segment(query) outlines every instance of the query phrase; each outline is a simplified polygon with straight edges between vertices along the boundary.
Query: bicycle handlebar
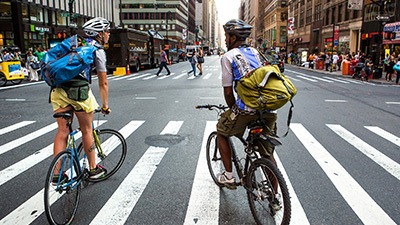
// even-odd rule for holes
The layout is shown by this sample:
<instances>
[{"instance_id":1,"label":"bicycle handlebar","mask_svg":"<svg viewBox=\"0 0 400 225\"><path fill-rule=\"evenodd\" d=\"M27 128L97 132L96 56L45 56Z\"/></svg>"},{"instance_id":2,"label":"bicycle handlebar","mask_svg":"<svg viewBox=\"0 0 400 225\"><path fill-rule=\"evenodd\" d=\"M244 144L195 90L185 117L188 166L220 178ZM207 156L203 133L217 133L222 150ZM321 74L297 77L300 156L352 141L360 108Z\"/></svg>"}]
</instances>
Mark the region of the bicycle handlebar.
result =
<instances>
[{"instance_id":1,"label":"bicycle handlebar","mask_svg":"<svg viewBox=\"0 0 400 225\"><path fill-rule=\"evenodd\" d=\"M205 108L211 110L215 109L222 110L228 109L230 107L221 104L217 105L208 104L206 105L199 105L195 106L196 109L200 109Z\"/></svg>"}]
</instances>

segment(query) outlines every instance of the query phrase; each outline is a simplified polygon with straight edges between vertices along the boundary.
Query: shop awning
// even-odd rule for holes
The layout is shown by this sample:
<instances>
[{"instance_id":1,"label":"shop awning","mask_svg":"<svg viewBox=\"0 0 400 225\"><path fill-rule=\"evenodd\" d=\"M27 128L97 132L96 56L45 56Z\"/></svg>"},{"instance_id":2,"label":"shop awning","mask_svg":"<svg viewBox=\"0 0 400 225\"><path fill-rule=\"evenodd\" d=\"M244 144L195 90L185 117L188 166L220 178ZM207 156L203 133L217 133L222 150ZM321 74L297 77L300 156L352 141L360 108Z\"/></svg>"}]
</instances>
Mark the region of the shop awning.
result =
<instances>
[{"instance_id":1,"label":"shop awning","mask_svg":"<svg viewBox=\"0 0 400 225\"><path fill-rule=\"evenodd\" d=\"M390 31L392 32L396 31L400 31L400 22L394 22L396 23L391 23L387 24L384 26L384 30L383 30L384 32L388 32Z\"/></svg>"}]
</instances>

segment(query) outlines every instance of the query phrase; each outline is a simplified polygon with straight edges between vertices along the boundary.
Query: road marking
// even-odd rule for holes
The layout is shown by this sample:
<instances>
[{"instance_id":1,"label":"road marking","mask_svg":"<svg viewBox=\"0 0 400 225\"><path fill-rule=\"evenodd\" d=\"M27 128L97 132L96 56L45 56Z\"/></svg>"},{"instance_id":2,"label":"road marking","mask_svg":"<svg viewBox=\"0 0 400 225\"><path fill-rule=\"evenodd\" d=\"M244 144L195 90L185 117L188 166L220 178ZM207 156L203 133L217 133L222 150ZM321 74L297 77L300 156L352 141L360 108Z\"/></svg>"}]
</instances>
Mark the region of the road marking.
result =
<instances>
[{"instance_id":1,"label":"road marking","mask_svg":"<svg viewBox=\"0 0 400 225\"><path fill-rule=\"evenodd\" d=\"M350 82L342 80L333 78L331 77L324 76L324 78L338 82L347 84Z\"/></svg>"},{"instance_id":2,"label":"road marking","mask_svg":"<svg viewBox=\"0 0 400 225\"><path fill-rule=\"evenodd\" d=\"M6 216L0 220L0 225L13 224L30 224L41 215L44 211L43 197L44 195L44 188L37 193L29 199L22 204L17 208ZM125 139L131 135L140 125L144 123L144 121L132 121L124 127L119 131L124 137ZM50 204L54 204L54 200L52 199Z\"/></svg>"},{"instance_id":3,"label":"road marking","mask_svg":"<svg viewBox=\"0 0 400 225\"><path fill-rule=\"evenodd\" d=\"M136 76L126 79L128 80L132 80L137 79L150 75L150 73L146 73L138 76Z\"/></svg>"},{"instance_id":4,"label":"road marking","mask_svg":"<svg viewBox=\"0 0 400 225\"><path fill-rule=\"evenodd\" d=\"M317 80L313 79L311 79L307 77L300 75L296 75L296 77L297 77L313 82L319 82Z\"/></svg>"},{"instance_id":5,"label":"road marking","mask_svg":"<svg viewBox=\"0 0 400 225\"><path fill-rule=\"evenodd\" d=\"M338 103L344 103L348 101L346 100L325 100L325 102L329 102Z\"/></svg>"},{"instance_id":6,"label":"road marking","mask_svg":"<svg viewBox=\"0 0 400 225\"><path fill-rule=\"evenodd\" d=\"M26 99L5 99L5 101L13 102L17 102L26 101Z\"/></svg>"},{"instance_id":7,"label":"road marking","mask_svg":"<svg viewBox=\"0 0 400 225\"><path fill-rule=\"evenodd\" d=\"M0 171L0 186L2 185L16 176L29 169L47 158L53 154L53 143L46 147L39 150L35 152L31 155L16 163ZM101 125L108 121L106 120L99 120L99 121L95 123L96 127ZM75 136L75 140L78 140L81 136L81 132L78 132Z\"/></svg>"},{"instance_id":8,"label":"road marking","mask_svg":"<svg viewBox=\"0 0 400 225\"><path fill-rule=\"evenodd\" d=\"M374 126L363 126L372 132L391 142L397 145L398 146L400 146L400 138L378 127Z\"/></svg>"},{"instance_id":9,"label":"road marking","mask_svg":"<svg viewBox=\"0 0 400 225\"><path fill-rule=\"evenodd\" d=\"M400 105L400 102L387 102L385 103L390 105L391 104L396 105Z\"/></svg>"},{"instance_id":10,"label":"road marking","mask_svg":"<svg viewBox=\"0 0 400 225\"><path fill-rule=\"evenodd\" d=\"M207 164L206 159L206 147L207 141L209 134L215 130L216 121L207 121L203 136L203 139L200 152L198 159L196 170L193 182L192 189L187 210L184 224L189 225L199 223L197 224L219 225L219 210L220 188L215 184L210 175Z\"/></svg>"},{"instance_id":11,"label":"road marking","mask_svg":"<svg viewBox=\"0 0 400 225\"><path fill-rule=\"evenodd\" d=\"M160 80L165 79L174 75L176 74L174 73L169 74L171 75L165 75L161 77L157 78L158 79Z\"/></svg>"},{"instance_id":12,"label":"road marking","mask_svg":"<svg viewBox=\"0 0 400 225\"><path fill-rule=\"evenodd\" d=\"M139 74L137 73L132 74L123 76L118 76L118 77L114 79L110 79L115 81L125 79L136 76L137 75Z\"/></svg>"},{"instance_id":13,"label":"road marking","mask_svg":"<svg viewBox=\"0 0 400 225\"><path fill-rule=\"evenodd\" d=\"M203 78L204 79L209 79L211 77L212 73L210 73L206 74Z\"/></svg>"},{"instance_id":14,"label":"road marking","mask_svg":"<svg viewBox=\"0 0 400 225\"><path fill-rule=\"evenodd\" d=\"M178 79L184 76L187 76L187 73L183 73L179 75L174 77L174 78L171 79ZM183 70L183 72L184 72L184 71Z\"/></svg>"},{"instance_id":15,"label":"road marking","mask_svg":"<svg viewBox=\"0 0 400 225\"><path fill-rule=\"evenodd\" d=\"M117 189L97 214L90 224L124 224L144 191L158 165L161 161L169 148L150 146L135 166L122 182ZM184 121L170 121L160 134L177 134Z\"/></svg>"},{"instance_id":16,"label":"road marking","mask_svg":"<svg viewBox=\"0 0 400 225\"><path fill-rule=\"evenodd\" d=\"M36 82L32 82L23 84L14 85L5 87L0 87L0 90L4 90L9 89L22 87L27 86L36 85L44 83L44 81L40 81Z\"/></svg>"},{"instance_id":17,"label":"road marking","mask_svg":"<svg viewBox=\"0 0 400 225\"><path fill-rule=\"evenodd\" d=\"M26 126L36 122L37 121L23 121L16 124L12 125L11 125L7 127L0 129L0 135L13 131Z\"/></svg>"},{"instance_id":18,"label":"road marking","mask_svg":"<svg viewBox=\"0 0 400 225\"><path fill-rule=\"evenodd\" d=\"M0 146L0 155L9 151L10 150L22 145L28 142L57 128L57 123L55 122L41 129L29 134L19 138L7 143Z\"/></svg>"},{"instance_id":19,"label":"road marking","mask_svg":"<svg viewBox=\"0 0 400 225\"><path fill-rule=\"evenodd\" d=\"M386 213L368 194L351 176L331 154L299 123L291 123L290 128L305 147L314 159L319 165L351 208L364 224L368 225L383 224L387 225L391 224L395 225L396 224Z\"/></svg>"},{"instance_id":20,"label":"road marking","mask_svg":"<svg viewBox=\"0 0 400 225\"><path fill-rule=\"evenodd\" d=\"M154 100L158 98L154 97L134 97L134 99L139 100Z\"/></svg>"},{"instance_id":21,"label":"road marking","mask_svg":"<svg viewBox=\"0 0 400 225\"><path fill-rule=\"evenodd\" d=\"M199 99L206 100L219 99L223 98L221 97L199 97Z\"/></svg>"},{"instance_id":22,"label":"road marking","mask_svg":"<svg viewBox=\"0 0 400 225\"><path fill-rule=\"evenodd\" d=\"M291 203L291 210L292 208L291 215L291 224L294 225L309 225L310 223L304 210L297 196L284 167L275 151L274 153L274 157L277 163L277 165L283 176L286 182L288 189L290 197Z\"/></svg>"},{"instance_id":23,"label":"road marking","mask_svg":"<svg viewBox=\"0 0 400 225\"><path fill-rule=\"evenodd\" d=\"M354 135L343 127L339 125L331 124L327 124L327 126L342 138L372 160L399 180L400 180L400 165L393 160L382 153L359 138ZM386 224L385 222L380 224Z\"/></svg>"},{"instance_id":24,"label":"road marking","mask_svg":"<svg viewBox=\"0 0 400 225\"><path fill-rule=\"evenodd\" d=\"M142 79L143 80L148 80L159 76L155 75L151 75ZM131 77L131 79L132 79L132 78Z\"/></svg>"}]
</instances>

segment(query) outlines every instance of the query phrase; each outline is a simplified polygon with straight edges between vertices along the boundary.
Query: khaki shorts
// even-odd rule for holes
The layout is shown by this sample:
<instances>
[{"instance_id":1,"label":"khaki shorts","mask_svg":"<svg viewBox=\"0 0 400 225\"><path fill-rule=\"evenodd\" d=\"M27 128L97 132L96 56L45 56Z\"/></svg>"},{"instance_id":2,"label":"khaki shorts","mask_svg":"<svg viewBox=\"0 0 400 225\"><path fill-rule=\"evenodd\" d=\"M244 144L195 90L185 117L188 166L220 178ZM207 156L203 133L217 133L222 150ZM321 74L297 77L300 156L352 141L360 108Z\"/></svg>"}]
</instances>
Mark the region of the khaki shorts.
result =
<instances>
[{"instance_id":1,"label":"khaki shorts","mask_svg":"<svg viewBox=\"0 0 400 225\"><path fill-rule=\"evenodd\" d=\"M75 111L84 111L88 113L92 112L99 107L99 106L90 88L89 91L89 97L84 101L78 101L72 100L68 97L66 92L61 88L54 88L51 92L50 99L51 97L51 104L53 108L54 112L55 111L60 108L65 108L69 106L73 107Z\"/></svg>"},{"instance_id":2,"label":"khaki shorts","mask_svg":"<svg viewBox=\"0 0 400 225\"><path fill-rule=\"evenodd\" d=\"M217 132L222 135L227 137L232 136L243 137L244 133L249 122L254 121L258 119L259 115L237 115L235 120L231 119L232 110L230 109L223 113L218 121L217 126ZM272 132L276 133L276 127L277 113L264 113L263 118L267 120L267 125ZM259 152L263 155L268 156L273 153L274 148L270 145L263 142L263 146L259 146ZM258 147L261 143L255 143Z\"/></svg>"}]
</instances>

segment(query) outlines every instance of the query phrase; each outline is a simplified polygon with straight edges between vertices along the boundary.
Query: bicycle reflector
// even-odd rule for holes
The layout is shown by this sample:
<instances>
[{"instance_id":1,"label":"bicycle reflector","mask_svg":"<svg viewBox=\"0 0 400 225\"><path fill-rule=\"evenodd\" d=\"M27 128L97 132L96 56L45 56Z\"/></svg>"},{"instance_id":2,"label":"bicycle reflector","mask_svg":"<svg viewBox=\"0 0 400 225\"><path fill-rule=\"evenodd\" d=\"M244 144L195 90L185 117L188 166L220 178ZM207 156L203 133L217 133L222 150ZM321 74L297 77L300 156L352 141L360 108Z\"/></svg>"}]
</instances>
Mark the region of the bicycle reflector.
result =
<instances>
[{"instance_id":1,"label":"bicycle reflector","mask_svg":"<svg viewBox=\"0 0 400 225\"><path fill-rule=\"evenodd\" d=\"M255 128L250 130L250 133L254 134L258 134L262 133L263 129L264 128L259 127L261 128Z\"/></svg>"}]
</instances>

